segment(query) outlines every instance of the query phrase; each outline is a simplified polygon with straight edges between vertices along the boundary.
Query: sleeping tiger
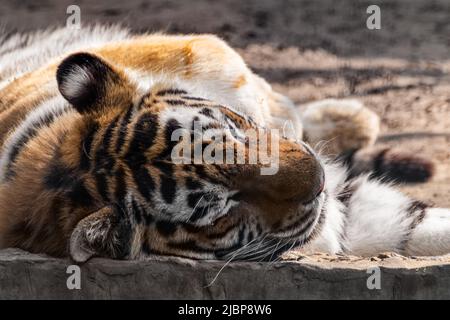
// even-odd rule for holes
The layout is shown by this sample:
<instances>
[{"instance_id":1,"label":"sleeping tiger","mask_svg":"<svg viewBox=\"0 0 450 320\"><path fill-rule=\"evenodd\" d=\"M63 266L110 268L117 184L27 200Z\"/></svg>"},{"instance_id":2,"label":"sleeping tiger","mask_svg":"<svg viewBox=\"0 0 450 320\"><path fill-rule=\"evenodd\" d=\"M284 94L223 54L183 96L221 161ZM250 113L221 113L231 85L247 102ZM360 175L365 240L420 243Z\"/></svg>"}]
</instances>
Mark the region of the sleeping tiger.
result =
<instances>
[{"instance_id":1,"label":"sleeping tiger","mask_svg":"<svg viewBox=\"0 0 450 320\"><path fill-rule=\"evenodd\" d=\"M306 252L346 253L367 256L383 251L393 251L408 255L436 255L450 253L450 210L431 207L409 198L367 172L371 170L378 176L396 175L401 180L425 180L431 175L431 164L420 158L372 147L378 134L379 121L377 116L356 100L324 100L297 108L289 99L273 91L268 83L250 71L240 56L223 41L212 35L132 35L120 28L92 27L79 30L61 29L29 35L1 36L0 44L0 248L13 247L60 257L68 256L80 263L96 256L118 259L141 259L153 255L168 255L199 259L271 261L292 248L300 248ZM175 131L198 137L194 123L200 123L203 131L227 138L219 147L234 157L239 146L246 161L259 146L250 143L244 133L248 130L278 130L277 143L278 156L277 171L269 175L261 174L262 163L175 162L172 151L183 141L173 139ZM328 139L327 151L320 155L310 147ZM202 134L200 144L202 150L211 145L211 139ZM199 147L192 141L189 150Z\"/></svg>"}]
</instances>

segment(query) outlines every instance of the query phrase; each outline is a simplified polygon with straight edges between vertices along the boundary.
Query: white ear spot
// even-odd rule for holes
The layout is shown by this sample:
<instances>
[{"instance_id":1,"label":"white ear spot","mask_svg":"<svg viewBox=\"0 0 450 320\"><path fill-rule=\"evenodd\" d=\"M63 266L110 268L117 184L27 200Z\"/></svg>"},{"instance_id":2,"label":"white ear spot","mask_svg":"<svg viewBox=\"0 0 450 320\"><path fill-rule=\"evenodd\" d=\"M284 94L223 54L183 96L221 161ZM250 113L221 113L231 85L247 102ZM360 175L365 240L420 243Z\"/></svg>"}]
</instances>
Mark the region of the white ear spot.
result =
<instances>
[{"instance_id":1,"label":"white ear spot","mask_svg":"<svg viewBox=\"0 0 450 320\"><path fill-rule=\"evenodd\" d=\"M88 53L78 53L70 56L62 61L57 70L56 76L59 90L62 96L76 109L81 113L89 112L96 106L98 101L104 96L108 80L120 78L109 65L100 58Z\"/></svg>"},{"instance_id":2,"label":"white ear spot","mask_svg":"<svg viewBox=\"0 0 450 320\"><path fill-rule=\"evenodd\" d=\"M77 65L74 65L70 71L69 69L59 86L59 89L64 97L67 97L67 100L72 99L76 97L82 96L86 91L90 85L92 85L95 80L89 70L85 67Z\"/></svg>"}]
</instances>

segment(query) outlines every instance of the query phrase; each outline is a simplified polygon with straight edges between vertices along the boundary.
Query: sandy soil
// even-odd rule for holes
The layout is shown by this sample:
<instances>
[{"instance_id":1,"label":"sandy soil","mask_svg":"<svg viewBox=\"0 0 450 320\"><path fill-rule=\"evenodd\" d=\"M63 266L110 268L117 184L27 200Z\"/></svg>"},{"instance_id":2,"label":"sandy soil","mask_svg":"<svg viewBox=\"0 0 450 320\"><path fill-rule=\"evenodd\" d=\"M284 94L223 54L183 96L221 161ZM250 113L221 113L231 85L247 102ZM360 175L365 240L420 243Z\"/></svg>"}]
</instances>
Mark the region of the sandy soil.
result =
<instances>
[{"instance_id":1,"label":"sandy soil","mask_svg":"<svg viewBox=\"0 0 450 320\"><path fill-rule=\"evenodd\" d=\"M374 266L390 268L402 268L413 269L426 267L436 265L445 265L450 264L450 255L427 257L406 257L395 253L389 252L381 253L372 257L363 257L347 255L332 255L324 253L318 253L305 255L295 249L282 255L281 261L296 261L300 263L318 266L322 268L340 268L367 269Z\"/></svg>"},{"instance_id":2,"label":"sandy soil","mask_svg":"<svg viewBox=\"0 0 450 320\"><path fill-rule=\"evenodd\" d=\"M0 22L10 31L27 31L65 25L67 5L74 4L81 6L81 23L121 23L136 31L165 31L171 33L210 32L218 34L235 46L254 70L268 79L275 88L289 96L298 103L329 97L357 97L382 117L382 134L379 143L400 147L434 159L437 164L437 173L430 183L406 186L402 189L420 199L431 201L440 206L450 206L450 2L446 0L395 0L376 1L381 8L381 30L367 30L366 25L366 9L373 1L351 1L313 0L271 1L267 0L193 1L132 0L120 1L32 0L16 1L2 0L0 4Z\"/></svg>"}]
</instances>

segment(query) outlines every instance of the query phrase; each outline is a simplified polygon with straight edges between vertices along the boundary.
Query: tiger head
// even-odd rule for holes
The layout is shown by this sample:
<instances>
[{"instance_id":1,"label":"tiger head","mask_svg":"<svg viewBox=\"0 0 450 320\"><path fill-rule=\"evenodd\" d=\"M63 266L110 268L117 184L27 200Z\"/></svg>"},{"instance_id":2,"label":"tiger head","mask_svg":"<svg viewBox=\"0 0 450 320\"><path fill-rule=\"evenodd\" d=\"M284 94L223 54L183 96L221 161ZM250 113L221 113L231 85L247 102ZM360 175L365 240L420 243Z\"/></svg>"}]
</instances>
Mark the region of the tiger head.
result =
<instances>
[{"instance_id":1,"label":"tiger head","mask_svg":"<svg viewBox=\"0 0 450 320\"><path fill-rule=\"evenodd\" d=\"M125 70L89 53L78 53L68 57L58 67L57 80L60 93L82 116L72 142L80 146L77 167L90 189L96 208L76 224L70 239L70 254L75 261L84 261L94 255L122 259L136 259L154 254L178 256L201 259L270 260L294 246L307 242L314 234L320 224L325 197L323 168L318 158L306 144L288 139L256 124L253 120L227 106L219 105L203 97L196 96L183 87L164 84L153 84L149 87L130 78ZM262 142L266 145L269 162L261 161Z\"/></svg>"}]
</instances>

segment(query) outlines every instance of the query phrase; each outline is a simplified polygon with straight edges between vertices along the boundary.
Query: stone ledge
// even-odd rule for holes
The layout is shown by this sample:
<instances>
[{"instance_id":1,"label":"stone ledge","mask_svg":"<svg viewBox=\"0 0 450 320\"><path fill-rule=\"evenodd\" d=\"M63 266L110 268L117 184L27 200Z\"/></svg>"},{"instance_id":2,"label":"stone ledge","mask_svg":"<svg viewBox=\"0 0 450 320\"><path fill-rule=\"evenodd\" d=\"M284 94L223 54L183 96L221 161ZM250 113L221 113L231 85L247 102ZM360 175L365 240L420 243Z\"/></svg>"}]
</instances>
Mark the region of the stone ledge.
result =
<instances>
[{"instance_id":1,"label":"stone ledge","mask_svg":"<svg viewBox=\"0 0 450 320\"><path fill-rule=\"evenodd\" d=\"M69 290L66 285L67 277L66 268L73 263L67 259L56 259L42 255L32 254L16 249L0 250L0 299L207 299L450 299L450 257L438 257L409 259L393 254L382 255L369 259L339 256L332 257L325 255L306 256L293 253L288 255L284 260L274 263L232 263L225 267L212 285L207 286L222 267L224 263L209 261L194 261L186 259L163 257L142 261L120 261L96 258L81 266L81 290ZM369 290L366 285L368 277L367 268L376 266L381 268L381 290Z\"/></svg>"}]
</instances>

